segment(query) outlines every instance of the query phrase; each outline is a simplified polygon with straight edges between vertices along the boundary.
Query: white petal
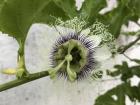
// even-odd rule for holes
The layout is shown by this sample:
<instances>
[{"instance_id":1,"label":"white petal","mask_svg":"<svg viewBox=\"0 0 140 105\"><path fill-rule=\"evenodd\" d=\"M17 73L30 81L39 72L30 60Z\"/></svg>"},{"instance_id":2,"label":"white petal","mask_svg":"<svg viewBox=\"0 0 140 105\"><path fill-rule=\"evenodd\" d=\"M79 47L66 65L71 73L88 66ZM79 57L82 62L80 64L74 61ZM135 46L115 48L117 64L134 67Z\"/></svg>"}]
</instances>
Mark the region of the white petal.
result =
<instances>
[{"instance_id":1,"label":"white petal","mask_svg":"<svg viewBox=\"0 0 140 105\"><path fill-rule=\"evenodd\" d=\"M94 47L96 47L100 44L102 40L101 37L100 37L96 35L93 35L88 38L94 42Z\"/></svg>"},{"instance_id":2,"label":"white petal","mask_svg":"<svg viewBox=\"0 0 140 105\"><path fill-rule=\"evenodd\" d=\"M114 65L118 64L121 65L123 61L127 61L129 63L130 62L124 55L120 54L116 54L115 57L112 57L106 60L102 61L101 62L101 69L107 70L107 69L112 71L112 72L116 70L114 67Z\"/></svg>"},{"instance_id":3,"label":"white petal","mask_svg":"<svg viewBox=\"0 0 140 105\"><path fill-rule=\"evenodd\" d=\"M14 38L9 36L6 34L4 34L0 33L0 70L8 68L16 68L17 66L17 52L19 47L17 42ZM15 76L8 76L0 73L0 84L3 83L7 82L11 80L15 79Z\"/></svg>"},{"instance_id":4,"label":"white petal","mask_svg":"<svg viewBox=\"0 0 140 105\"><path fill-rule=\"evenodd\" d=\"M17 63L17 55L18 47L19 47L17 42L14 38L7 35L5 35L1 34L0 37L0 68L6 68L11 67L9 68L14 67L12 68L16 67Z\"/></svg>"},{"instance_id":5,"label":"white petal","mask_svg":"<svg viewBox=\"0 0 140 105\"><path fill-rule=\"evenodd\" d=\"M111 52L110 52L108 47L107 46L103 46L101 47L96 49L94 57L97 61L102 61L106 60L112 56Z\"/></svg>"},{"instance_id":6,"label":"white petal","mask_svg":"<svg viewBox=\"0 0 140 105\"><path fill-rule=\"evenodd\" d=\"M98 91L97 82L93 81L92 82L92 83L87 80L83 81L80 81L77 83L78 82L70 83L68 81L61 79L59 79L55 81L49 80L51 81L47 80L46 79L46 83L44 85L44 89L42 90L44 94L44 100L46 105L92 105L94 100L98 95Z\"/></svg>"},{"instance_id":7,"label":"white petal","mask_svg":"<svg viewBox=\"0 0 140 105\"><path fill-rule=\"evenodd\" d=\"M60 36L60 35L64 35L70 31L72 30L68 29L67 29L63 27L56 26L55 28L53 27L51 27L45 24L33 24L30 29L28 33L27 40L26 39L25 54L26 66L29 72L32 73L38 72L40 71L47 70L50 66L51 62L50 61L50 57L51 51L53 47L55 42Z\"/></svg>"}]
</instances>

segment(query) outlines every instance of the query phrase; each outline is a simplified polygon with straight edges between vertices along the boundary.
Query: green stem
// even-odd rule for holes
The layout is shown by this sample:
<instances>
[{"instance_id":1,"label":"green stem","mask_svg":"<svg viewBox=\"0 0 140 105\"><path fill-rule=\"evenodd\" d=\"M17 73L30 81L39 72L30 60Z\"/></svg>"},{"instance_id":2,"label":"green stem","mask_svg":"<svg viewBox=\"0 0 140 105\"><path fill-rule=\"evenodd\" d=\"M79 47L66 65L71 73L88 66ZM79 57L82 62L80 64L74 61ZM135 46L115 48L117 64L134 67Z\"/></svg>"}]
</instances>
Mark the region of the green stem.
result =
<instances>
[{"instance_id":1,"label":"green stem","mask_svg":"<svg viewBox=\"0 0 140 105\"><path fill-rule=\"evenodd\" d=\"M18 41L19 45L18 56L18 62L22 62L22 65L19 66L23 66L20 68L23 68L25 70L24 73L26 75L28 75L28 72L25 65L25 61L24 50L25 45L24 47L25 44L25 41L23 41L19 39Z\"/></svg>"},{"instance_id":2,"label":"green stem","mask_svg":"<svg viewBox=\"0 0 140 105\"><path fill-rule=\"evenodd\" d=\"M35 80L49 75L48 71L41 71L43 72L33 73L35 74L30 74L26 77L20 79L14 80L4 84L0 85L0 92L4 91L5 90L13 88L18 86L29 82Z\"/></svg>"}]
</instances>

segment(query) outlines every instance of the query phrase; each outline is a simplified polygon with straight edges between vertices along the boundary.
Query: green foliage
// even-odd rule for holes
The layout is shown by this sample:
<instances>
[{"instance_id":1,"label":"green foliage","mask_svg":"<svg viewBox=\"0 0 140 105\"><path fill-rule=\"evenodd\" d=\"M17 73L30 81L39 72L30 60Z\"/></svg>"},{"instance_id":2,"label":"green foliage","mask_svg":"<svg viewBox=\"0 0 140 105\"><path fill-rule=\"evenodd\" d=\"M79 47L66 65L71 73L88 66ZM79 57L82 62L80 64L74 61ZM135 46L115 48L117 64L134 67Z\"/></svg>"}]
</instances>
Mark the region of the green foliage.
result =
<instances>
[{"instance_id":1,"label":"green foliage","mask_svg":"<svg viewBox=\"0 0 140 105\"><path fill-rule=\"evenodd\" d=\"M96 100L95 105L125 105L125 93L124 95L125 86L127 85L123 84L121 85L120 85L112 89L103 95L102 95ZM116 99L113 98L113 95L116 96Z\"/></svg>"},{"instance_id":2,"label":"green foliage","mask_svg":"<svg viewBox=\"0 0 140 105\"><path fill-rule=\"evenodd\" d=\"M62 8L65 13L71 18L75 17L76 15L77 17L77 12L75 4L75 0L53 0L56 4L58 7Z\"/></svg>"},{"instance_id":3,"label":"green foliage","mask_svg":"<svg viewBox=\"0 0 140 105\"><path fill-rule=\"evenodd\" d=\"M128 67L128 66L127 62L123 62L123 64L121 65L116 65L115 67L117 70L113 72L109 71L107 71L107 74L113 77L121 75L121 80L125 82L132 77L134 76L132 75L135 75L139 77L140 77L140 66L136 66ZM140 60L136 59L134 60L138 61Z\"/></svg>"},{"instance_id":4,"label":"green foliage","mask_svg":"<svg viewBox=\"0 0 140 105\"><path fill-rule=\"evenodd\" d=\"M139 4L140 6L140 0L118 0L118 4L117 8L116 8L111 11L100 17L99 16L100 22L101 20L104 24L109 25L109 28L112 34L116 37L118 37L120 33L120 31L122 24L128 24L129 19L130 20L137 21L139 16L140 11L139 7L140 9Z\"/></svg>"},{"instance_id":5,"label":"green foliage","mask_svg":"<svg viewBox=\"0 0 140 105\"><path fill-rule=\"evenodd\" d=\"M130 78L134 76L135 75L139 77L140 77L140 66L136 66L130 67L128 66L127 62L123 62L122 65L116 65L115 67L117 70L113 72L107 71L108 75L113 76L113 77L121 75L120 79L124 82L123 83L108 91L104 94L100 96L96 99L95 105L125 105L125 96L128 96L129 97L131 101L136 101L136 100L140 102L140 82L138 86L131 86L130 82ZM117 98L116 100L111 96L115 95ZM135 60L138 61L140 60Z\"/></svg>"},{"instance_id":6,"label":"green foliage","mask_svg":"<svg viewBox=\"0 0 140 105\"><path fill-rule=\"evenodd\" d=\"M116 37L120 36L119 35L122 24L126 24L130 20L132 20L137 21L139 16L140 16L140 0L118 0L118 7L109 12L104 15L100 15L99 12L102 8L106 7L106 0L85 0L79 12L78 10L77 12L75 4L75 0L0 0L0 6L1 10L0 17L0 30L11 35L18 39L25 41L27 33L31 25L36 22L45 23L54 23L55 19L59 17L65 20L72 18L76 16L79 17L79 16L83 18L89 23L87 27L91 25L97 20L98 20L109 26L109 29L112 34Z\"/></svg>"},{"instance_id":7,"label":"green foliage","mask_svg":"<svg viewBox=\"0 0 140 105\"><path fill-rule=\"evenodd\" d=\"M140 64L140 60L138 59L132 59L132 61L137 62L135 63Z\"/></svg>"},{"instance_id":8,"label":"green foliage","mask_svg":"<svg viewBox=\"0 0 140 105\"><path fill-rule=\"evenodd\" d=\"M140 0L135 0L131 1L133 0L125 0L124 1L125 4L125 1L126 1L126 6L127 6L130 11L131 9L131 13L135 14L133 15L136 16L140 17ZM123 1L123 0L122 0L122 1Z\"/></svg>"},{"instance_id":9,"label":"green foliage","mask_svg":"<svg viewBox=\"0 0 140 105\"><path fill-rule=\"evenodd\" d=\"M7 0L3 5L0 14L0 23L1 31L5 32L14 37L18 40L21 39L19 40L25 41L27 33L30 27L33 23L38 22L47 23L55 19L50 16L52 16L66 18L67 18L67 14L59 7L52 1L50 0Z\"/></svg>"},{"instance_id":10,"label":"green foliage","mask_svg":"<svg viewBox=\"0 0 140 105\"><path fill-rule=\"evenodd\" d=\"M89 23L89 25L93 24L96 20L100 21L107 25L108 27L109 25L109 29L112 34L116 37L118 37L120 33L120 31L122 24L127 24L129 20L132 20L137 21L140 13L140 0L133 0L135 1L129 0L118 0L118 4L117 8L116 8L109 12L104 14L105 15L100 15L99 12L102 8L106 6L106 1L104 0L85 0L85 2L84 2L82 7L80 11L80 15L81 13L84 18L85 16L85 18Z\"/></svg>"},{"instance_id":11,"label":"green foliage","mask_svg":"<svg viewBox=\"0 0 140 105\"><path fill-rule=\"evenodd\" d=\"M81 15L85 18L86 18L90 25L91 24L96 20L96 19L99 14L99 11L106 6L106 0L85 0L80 10L80 15Z\"/></svg>"},{"instance_id":12,"label":"green foliage","mask_svg":"<svg viewBox=\"0 0 140 105\"><path fill-rule=\"evenodd\" d=\"M133 75L135 75L139 77L140 79L140 65L138 66L131 67Z\"/></svg>"},{"instance_id":13,"label":"green foliage","mask_svg":"<svg viewBox=\"0 0 140 105\"><path fill-rule=\"evenodd\" d=\"M5 2L0 14L0 22L1 30L4 32L9 34L10 35L14 36L15 38L24 40L26 36L28 30L30 26L36 17L37 13L44 8L41 7L44 6L48 4L49 3L47 0L47 2L44 0L40 0L38 3L38 0L8 0Z\"/></svg>"},{"instance_id":14,"label":"green foliage","mask_svg":"<svg viewBox=\"0 0 140 105\"><path fill-rule=\"evenodd\" d=\"M133 76L131 68L129 68L127 63L125 62L124 61L122 65L116 65L115 68L118 69L114 72L109 72L109 75L113 76L117 76L121 74L121 79L122 81L126 81Z\"/></svg>"},{"instance_id":15,"label":"green foliage","mask_svg":"<svg viewBox=\"0 0 140 105\"><path fill-rule=\"evenodd\" d=\"M4 0L0 0L0 11L4 3Z\"/></svg>"},{"instance_id":16,"label":"green foliage","mask_svg":"<svg viewBox=\"0 0 140 105\"><path fill-rule=\"evenodd\" d=\"M110 90L104 94L100 96L98 97L100 98L97 98L94 105L125 105L125 96L128 96L129 97L131 101L135 101L137 99L139 102L140 100L140 83L138 87L134 86L132 88L129 82L126 83L123 83L114 88ZM114 96L116 97L113 97Z\"/></svg>"},{"instance_id":17,"label":"green foliage","mask_svg":"<svg viewBox=\"0 0 140 105\"><path fill-rule=\"evenodd\" d=\"M58 7L56 3L54 1L50 0L50 3L49 1L48 5L45 6L43 10L42 8L42 11L40 11L34 22L35 23L41 23L54 24L55 20L56 22L57 17L63 18L61 19L64 20L70 19L69 18L68 14L64 12L62 8Z\"/></svg>"}]
</instances>

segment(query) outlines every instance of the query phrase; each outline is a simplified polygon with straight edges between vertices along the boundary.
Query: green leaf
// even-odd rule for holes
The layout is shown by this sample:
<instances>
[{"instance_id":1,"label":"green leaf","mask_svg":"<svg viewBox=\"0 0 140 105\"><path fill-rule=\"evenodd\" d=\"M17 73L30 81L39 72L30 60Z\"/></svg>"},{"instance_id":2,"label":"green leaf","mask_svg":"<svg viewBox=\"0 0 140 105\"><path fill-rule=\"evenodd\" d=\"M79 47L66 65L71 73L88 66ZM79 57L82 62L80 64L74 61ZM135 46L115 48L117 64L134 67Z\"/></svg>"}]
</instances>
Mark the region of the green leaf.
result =
<instances>
[{"instance_id":1,"label":"green leaf","mask_svg":"<svg viewBox=\"0 0 140 105\"><path fill-rule=\"evenodd\" d=\"M95 20L99 20L100 21L106 25L109 26L109 31L117 38L119 36L121 28L123 24L127 24L129 20L137 21L140 15L139 16L140 12L140 8L139 4L140 0L133 0L135 1L129 0L118 0L118 7L107 13L103 15L100 15L99 12L104 6L105 8L106 2L105 0L86 0L83 4L83 5L80 11L80 14L82 14L82 17L85 17L89 23L88 27L91 23L92 25Z\"/></svg>"},{"instance_id":2,"label":"green leaf","mask_svg":"<svg viewBox=\"0 0 140 105\"><path fill-rule=\"evenodd\" d=\"M136 87L137 86L131 87L132 86L127 86L125 90L127 95L129 96L130 100L134 102L136 100L140 101L140 86Z\"/></svg>"},{"instance_id":3,"label":"green leaf","mask_svg":"<svg viewBox=\"0 0 140 105\"><path fill-rule=\"evenodd\" d=\"M100 20L105 24L108 25L111 33L116 37L118 37L119 33L120 35L120 31L122 24L123 24L125 19L128 15L127 14L127 10L123 4L121 3L120 3L117 8L114 9L108 13L107 12L104 16L103 14L103 18L102 16Z\"/></svg>"},{"instance_id":4,"label":"green leaf","mask_svg":"<svg viewBox=\"0 0 140 105\"><path fill-rule=\"evenodd\" d=\"M76 4L75 0L53 0L56 4L57 6L63 9L63 11L65 11L66 15L67 13L69 17L72 18L78 15L77 14Z\"/></svg>"},{"instance_id":5,"label":"green leaf","mask_svg":"<svg viewBox=\"0 0 140 105\"><path fill-rule=\"evenodd\" d=\"M108 70L107 72L107 76L108 75L113 77L121 75L121 80L125 82L126 82L132 77L135 75L139 77L140 77L140 66L139 65L137 66L128 67L128 64L125 62L124 61L122 65L115 65L115 67L117 70L112 72ZM138 61L140 60L137 61L135 58L134 60L136 61L139 63Z\"/></svg>"},{"instance_id":6,"label":"green leaf","mask_svg":"<svg viewBox=\"0 0 140 105\"><path fill-rule=\"evenodd\" d=\"M106 6L106 0L85 0L80 10L80 15L81 15L87 19L88 21L88 23L89 21L91 25L96 19L99 14L99 11Z\"/></svg>"},{"instance_id":7,"label":"green leaf","mask_svg":"<svg viewBox=\"0 0 140 105\"><path fill-rule=\"evenodd\" d=\"M133 95L134 99L138 100L140 103L140 82L139 84L136 88L136 86L132 88Z\"/></svg>"},{"instance_id":8,"label":"green leaf","mask_svg":"<svg viewBox=\"0 0 140 105\"><path fill-rule=\"evenodd\" d=\"M122 74L121 79L123 80L121 81L126 81L133 76L131 69L130 67L129 69L127 62L123 62L123 63L120 69Z\"/></svg>"},{"instance_id":9,"label":"green leaf","mask_svg":"<svg viewBox=\"0 0 140 105\"><path fill-rule=\"evenodd\" d=\"M126 4L129 9L135 14L133 15L136 15L140 17L140 0L127 0L128 3Z\"/></svg>"},{"instance_id":10,"label":"green leaf","mask_svg":"<svg viewBox=\"0 0 140 105\"><path fill-rule=\"evenodd\" d=\"M64 11L60 8L53 2L50 0L7 0L4 4L1 11L0 16L0 26L2 31L14 37L18 40L25 41L27 33L30 27L33 23L38 22L47 23L53 20L55 20L50 16L61 16L65 18L66 16Z\"/></svg>"},{"instance_id":11,"label":"green leaf","mask_svg":"<svg viewBox=\"0 0 140 105\"><path fill-rule=\"evenodd\" d=\"M96 100L94 105L125 105L125 96L124 91L125 93L124 89L125 85L124 84L120 84L122 85L119 85L116 87L110 90L104 94L98 97ZM115 100L113 97L114 95L116 98Z\"/></svg>"},{"instance_id":12,"label":"green leaf","mask_svg":"<svg viewBox=\"0 0 140 105\"><path fill-rule=\"evenodd\" d=\"M139 16L140 12L140 8L139 10L140 6L139 7L140 3L140 0L118 0L118 7L107 13L102 16L98 17L100 21L101 21L105 24L109 26L109 29L112 34L117 38L120 34L121 28L123 24L128 24L129 19L130 20L135 21L137 21L140 15Z\"/></svg>"},{"instance_id":13,"label":"green leaf","mask_svg":"<svg viewBox=\"0 0 140 105\"><path fill-rule=\"evenodd\" d=\"M55 4L52 0L51 2L49 2L47 6L41 11L40 12L37 17L36 16L35 22L40 23L44 23L53 24L58 17L62 19L62 20L66 20L70 18L69 17L67 13L66 14L64 10L63 12L63 9L57 6L56 3Z\"/></svg>"},{"instance_id":14,"label":"green leaf","mask_svg":"<svg viewBox=\"0 0 140 105\"><path fill-rule=\"evenodd\" d=\"M48 0L47 2L44 0L38 0L40 1L36 0L7 0L4 4L0 14L0 23L2 31L3 31L8 34L13 36L18 39L20 38L25 39L25 37L29 28L33 21L36 16L37 13L43 8L45 7L42 7L46 5L50 2Z\"/></svg>"},{"instance_id":15,"label":"green leaf","mask_svg":"<svg viewBox=\"0 0 140 105\"><path fill-rule=\"evenodd\" d=\"M133 75L135 75L139 77L140 77L140 66L133 66L135 67L131 67Z\"/></svg>"},{"instance_id":16,"label":"green leaf","mask_svg":"<svg viewBox=\"0 0 140 105\"><path fill-rule=\"evenodd\" d=\"M5 0L0 0L0 13L5 1ZM2 27L0 26L0 27ZM1 29L1 28L0 28ZM0 31L1 31L1 30Z\"/></svg>"},{"instance_id":17,"label":"green leaf","mask_svg":"<svg viewBox=\"0 0 140 105\"><path fill-rule=\"evenodd\" d=\"M117 70L112 72L108 70L107 71L107 75L109 75L113 77L118 76L121 74L121 71L117 69ZM116 66L118 66L117 64Z\"/></svg>"},{"instance_id":18,"label":"green leaf","mask_svg":"<svg viewBox=\"0 0 140 105\"><path fill-rule=\"evenodd\" d=\"M130 78L133 76L132 69L130 66L129 68L127 62L123 62L123 64L121 65L115 65L115 67L117 70L113 72L107 71L107 74L114 77L120 75L121 73L121 80L125 82Z\"/></svg>"},{"instance_id":19,"label":"green leaf","mask_svg":"<svg viewBox=\"0 0 140 105\"><path fill-rule=\"evenodd\" d=\"M136 100L140 101L140 83L138 87L135 86L133 87L132 88L130 82L127 83L123 83L108 91L104 94L98 97L96 100L94 105L125 105L125 96L127 96L131 99L130 100L134 102ZM116 99L113 98L114 95Z\"/></svg>"},{"instance_id":20,"label":"green leaf","mask_svg":"<svg viewBox=\"0 0 140 105\"><path fill-rule=\"evenodd\" d=\"M135 63L140 64L140 60L138 59L132 59L132 61L137 62Z\"/></svg>"},{"instance_id":21,"label":"green leaf","mask_svg":"<svg viewBox=\"0 0 140 105\"><path fill-rule=\"evenodd\" d=\"M5 0L0 0L0 11L3 5Z\"/></svg>"}]
</instances>

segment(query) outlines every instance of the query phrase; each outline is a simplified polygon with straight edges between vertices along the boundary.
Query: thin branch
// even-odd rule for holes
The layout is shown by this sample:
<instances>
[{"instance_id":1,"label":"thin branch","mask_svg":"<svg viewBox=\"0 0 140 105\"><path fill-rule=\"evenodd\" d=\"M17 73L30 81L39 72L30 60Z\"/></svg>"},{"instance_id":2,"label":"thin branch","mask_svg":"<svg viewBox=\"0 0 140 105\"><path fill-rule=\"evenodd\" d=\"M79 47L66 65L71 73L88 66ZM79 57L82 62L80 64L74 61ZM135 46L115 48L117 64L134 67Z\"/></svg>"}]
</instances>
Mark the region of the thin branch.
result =
<instances>
[{"instance_id":1,"label":"thin branch","mask_svg":"<svg viewBox=\"0 0 140 105\"><path fill-rule=\"evenodd\" d=\"M123 54L128 60L133 61L133 59L132 59L124 53Z\"/></svg>"},{"instance_id":2,"label":"thin branch","mask_svg":"<svg viewBox=\"0 0 140 105\"><path fill-rule=\"evenodd\" d=\"M119 53L122 54L127 50L130 48L140 40L140 35L136 38L137 39L133 41L127 45L122 48L119 48Z\"/></svg>"},{"instance_id":3,"label":"thin branch","mask_svg":"<svg viewBox=\"0 0 140 105\"><path fill-rule=\"evenodd\" d=\"M24 77L20 79L14 80L4 84L0 85L0 92L4 91L5 90L13 88L18 86L29 82L35 80L49 75L48 71L41 71L43 72L33 73L35 74L30 74L26 77Z\"/></svg>"},{"instance_id":4,"label":"thin branch","mask_svg":"<svg viewBox=\"0 0 140 105\"><path fill-rule=\"evenodd\" d=\"M138 35L136 34L140 32L140 30L136 31L138 32L134 31L126 32L121 32L121 34L128 36L133 36Z\"/></svg>"}]
</instances>

